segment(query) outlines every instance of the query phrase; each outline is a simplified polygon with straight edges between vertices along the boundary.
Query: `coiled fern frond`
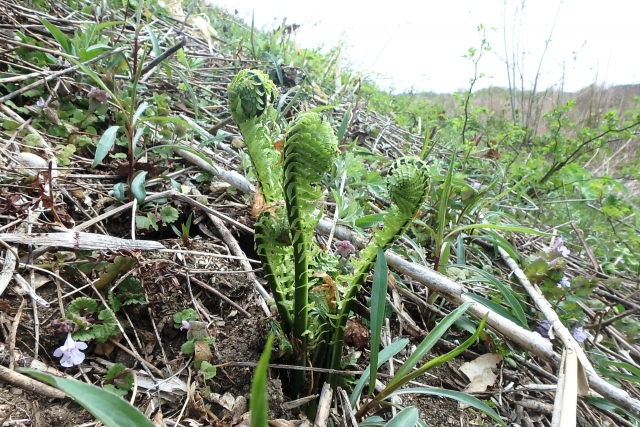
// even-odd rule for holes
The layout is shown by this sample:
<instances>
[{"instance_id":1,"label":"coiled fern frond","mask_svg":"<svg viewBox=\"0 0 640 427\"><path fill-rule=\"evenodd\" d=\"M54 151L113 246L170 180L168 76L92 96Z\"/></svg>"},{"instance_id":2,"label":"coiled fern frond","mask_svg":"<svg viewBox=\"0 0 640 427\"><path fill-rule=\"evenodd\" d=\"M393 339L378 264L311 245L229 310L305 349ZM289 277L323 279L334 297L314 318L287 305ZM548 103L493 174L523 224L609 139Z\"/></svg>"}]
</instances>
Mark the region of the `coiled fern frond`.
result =
<instances>
[{"instance_id":1,"label":"coiled fern frond","mask_svg":"<svg viewBox=\"0 0 640 427\"><path fill-rule=\"evenodd\" d=\"M429 189L429 180L428 171L425 163L417 157L411 156L398 159L391 167L387 179L387 188L392 202L396 204L401 211L411 213L414 217L426 197Z\"/></svg>"},{"instance_id":2,"label":"coiled fern frond","mask_svg":"<svg viewBox=\"0 0 640 427\"><path fill-rule=\"evenodd\" d=\"M275 85L266 74L258 70L241 70L234 78L227 88L227 94L230 106L230 112L235 122L239 125L250 119L261 116L271 104L276 95L277 91Z\"/></svg>"},{"instance_id":3,"label":"coiled fern frond","mask_svg":"<svg viewBox=\"0 0 640 427\"><path fill-rule=\"evenodd\" d=\"M277 92L274 84L265 73L258 70L242 70L234 78L227 88L227 93L232 117L238 126L243 137L266 203L272 203L282 200L284 196L282 190L282 155L274 146L274 142L278 136L279 130L275 120L275 112L272 106L273 100Z\"/></svg>"},{"instance_id":4,"label":"coiled fern frond","mask_svg":"<svg viewBox=\"0 0 640 427\"><path fill-rule=\"evenodd\" d=\"M426 164L417 157L410 156L397 159L391 167L387 179L387 187L392 203L388 213L384 216L382 229L374 231L373 240L361 251L359 260L352 261L355 270L353 274L340 277L338 281L348 283L343 299L340 303L340 308L335 327L332 341L333 347L329 366L333 369L339 369L342 352L342 343L344 336L344 328L354 298L364 282L366 277L375 264L379 247L386 250L399 238L404 234L426 198L429 190L429 176ZM337 378L333 373L330 377L331 386L336 386Z\"/></svg>"}]
</instances>

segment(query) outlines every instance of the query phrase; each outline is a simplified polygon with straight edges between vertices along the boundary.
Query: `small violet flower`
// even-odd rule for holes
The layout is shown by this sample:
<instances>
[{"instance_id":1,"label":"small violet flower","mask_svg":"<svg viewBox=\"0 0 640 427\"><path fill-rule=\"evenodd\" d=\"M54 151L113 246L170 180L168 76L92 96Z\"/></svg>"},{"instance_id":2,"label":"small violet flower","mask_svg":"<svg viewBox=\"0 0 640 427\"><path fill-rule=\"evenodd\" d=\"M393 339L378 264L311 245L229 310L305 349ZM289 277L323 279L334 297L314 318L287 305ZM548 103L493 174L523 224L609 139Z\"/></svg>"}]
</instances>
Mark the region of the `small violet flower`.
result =
<instances>
[{"instance_id":1,"label":"small violet flower","mask_svg":"<svg viewBox=\"0 0 640 427\"><path fill-rule=\"evenodd\" d=\"M585 331L584 331L583 327L577 327L579 328L574 328L572 334L576 341L581 342L585 341L589 336L587 332Z\"/></svg>"},{"instance_id":2,"label":"small violet flower","mask_svg":"<svg viewBox=\"0 0 640 427\"><path fill-rule=\"evenodd\" d=\"M548 339L549 337L549 333L551 326L547 320L545 318L535 330L535 332L537 332L543 337Z\"/></svg>"},{"instance_id":3,"label":"small violet flower","mask_svg":"<svg viewBox=\"0 0 640 427\"><path fill-rule=\"evenodd\" d=\"M183 330L189 330L191 327L191 325L189 321L185 320L181 321L182 325L180 328L181 332Z\"/></svg>"},{"instance_id":4,"label":"small violet flower","mask_svg":"<svg viewBox=\"0 0 640 427\"><path fill-rule=\"evenodd\" d=\"M106 103L109 98L110 98L110 94L107 91L99 89L94 87L89 91L88 96L89 100L91 101L95 101L99 103Z\"/></svg>"},{"instance_id":5,"label":"small violet flower","mask_svg":"<svg viewBox=\"0 0 640 427\"><path fill-rule=\"evenodd\" d=\"M72 322L66 319L59 320L55 318L52 322L52 327L59 333L69 333L73 331L74 327Z\"/></svg>"},{"instance_id":6,"label":"small violet flower","mask_svg":"<svg viewBox=\"0 0 640 427\"><path fill-rule=\"evenodd\" d=\"M41 98L40 97L36 104L38 107L43 108L44 108L46 104L45 105L45 101Z\"/></svg>"},{"instance_id":7,"label":"small violet flower","mask_svg":"<svg viewBox=\"0 0 640 427\"><path fill-rule=\"evenodd\" d=\"M83 362L85 358L85 354L80 350L84 350L87 348L87 344L83 342L74 340L69 332L64 345L56 349L53 354L54 357L62 357L59 364L64 367L71 367L79 364Z\"/></svg>"},{"instance_id":8,"label":"small violet flower","mask_svg":"<svg viewBox=\"0 0 640 427\"><path fill-rule=\"evenodd\" d=\"M337 251L338 255L344 258L348 258L349 256L355 252L355 248L349 241L345 240L343 241L339 241L335 243L336 253Z\"/></svg>"},{"instance_id":9,"label":"small violet flower","mask_svg":"<svg viewBox=\"0 0 640 427\"><path fill-rule=\"evenodd\" d=\"M559 252L562 257L568 257L570 253L570 250L564 245L564 241L563 239L559 237L554 242L553 246L550 248L545 249L545 252L555 251Z\"/></svg>"},{"instance_id":10,"label":"small violet flower","mask_svg":"<svg viewBox=\"0 0 640 427\"><path fill-rule=\"evenodd\" d=\"M571 284L568 277L567 276L563 276L560 282L557 284L558 288L566 287L570 287L571 285Z\"/></svg>"}]
</instances>

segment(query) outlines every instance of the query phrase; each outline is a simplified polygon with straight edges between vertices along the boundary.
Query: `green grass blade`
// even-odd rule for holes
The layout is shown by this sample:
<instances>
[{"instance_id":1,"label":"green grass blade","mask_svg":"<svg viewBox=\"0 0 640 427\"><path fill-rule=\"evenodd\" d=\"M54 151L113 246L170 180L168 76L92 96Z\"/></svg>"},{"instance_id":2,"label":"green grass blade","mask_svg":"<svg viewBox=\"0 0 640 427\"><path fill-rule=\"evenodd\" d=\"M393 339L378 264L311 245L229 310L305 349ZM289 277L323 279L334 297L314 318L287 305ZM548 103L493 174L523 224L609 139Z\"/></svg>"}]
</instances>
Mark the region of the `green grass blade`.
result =
<instances>
[{"instance_id":1,"label":"green grass blade","mask_svg":"<svg viewBox=\"0 0 640 427\"><path fill-rule=\"evenodd\" d=\"M39 18L42 23L56 40L60 45L66 54L71 55L75 55L75 49L73 44L69 38L57 27L45 19L43 18Z\"/></svg>"},{"instance_id":2,"label":"green grass blade","mask_svg":"<svg viewBox=\"0 0 640 427\"><path fill-rule=\"evenodd\" d=\"M445 363L457 357L473 344L474 344L483 330L487 320L488 313L481 321L473 335L464 342L452 350L445 354L437 357L429 361L416 370L412 372L395 382L393 386L390 385L386 387L391 392L428 371Z\"/></svg>"},{"instance_id":3,"label":"green grass blade","mask_svg":"<svg viewBox=\"0 0 640 427\"><path fill-rule=\"evenodd\" d=\"M507 427L507 426L496 412L484 402L468 394L462 392L437 388L410 388L398 390L389 396L393 396L403 394L412 394L433 395L441 397L448 397L468 405L485 413L501 426Z\"/></svg>"},{"instance_id":4,"label":"green grass blade","mask_svg":"<svg viewBox=\"0 0 640 427\"><path fill-rule=\"evenodd\" d=\"M351 114L352 106L349 106L343 117L342 121L337 133L337 138L340 144L341 143L346 132L350 119Z\"/></svg>"},{"instance_id":5,"label":"green grass blade","mask_svg":"<svg viewBox=\"0 0 640 427\"><path fill-rule=\"evenodd\" d=\"M108 427L154 427L153 423L149 420L139 411L125 400L118 396L93 385L88 384L72 379L59 378L52 375L35 370L26 368L19 368L18 371L24 373L61 390L72 398L89 412L98 420Z\"/></svg>"},{"instance_id":6,"label":"green grass blade","mask_svg":"<svg viewBox=\"0 0 640 427\"><path fill-rule=\"evenodd\" d=\"M481 276L483 280L496 286L500 291L509 304L512 312L517 319L520 325L528 329L527 319L521 304L514 296L510 288L497 279L491 274L485 271L472 266L455 266L458 268L466 269L472 271Z\"/></svg>"},{"instance_id":7,"label":"green grass blade","mask_svg":"<svg viewBox=\"0 0 640 427\"><path fill-rule=\"evenodd\" d=\"M251 389L251 399L250 408L251 416L250 427L268 427L268 409L267 386L267 377L268 367L274 335L270 334L257 366L255 372Z\"/></svg>"},{"instance_id":8,"label":"green grass blade","mask_svg":"<svg viewBox=\"0 0 640 427\"><path fill-rule=\"evenodd\" d=\"M405 376L410 373L414 366L416 366L419 362L431 349L435 344L446 332L453 323L474 303L468 301L447 315L427 336L420 344L398 371L394 377L387 386L388 388L397 383Z\"/></svg>"},{"instance_id":9,"label":"green grass blade","mask_svg":"<svg viewBox=\"0 0 640 427\"><path fill-rule=\"evenodd\" d=\"M483 305L492 311L521 326L526 327L526 325L522 325L519 319L518 319L510 312L505 308L499 304L492 301L488 299L472 293L465 294L472 299Z\"/></svg>"},{"instance_id":10,"label":"green grass blade","mask_svg":"<svg viewBox=\"0 0 640 427\"><path fill-rule=\"evenodd\" d=\"M487 241L495 245L500 247L508 253L510 257L519 262L521 258L517 251L506 239L490 229L486 229L483 233L482 238Z\"/></svg>"},{"instance_id":11,"label":"green grass blade","mask_svg":"<svg viewBox=\"0 0 640 427\"><path fill-rule=\"evenodd\" d=\"M509 231L542 236L551 236L552 234L543 232L532 228L510 225L503 225L482 223L480 224L472 224L458 227L447 234L444 238L446 240L458 233L465 230L474 229L489 229Z\"/></svg>"},{"instance_id":12,"label":"green grass blade","mask_svg":"<svg viewBox=\"0 0 640 427\"><path fill-rule=\"evenodd\" d=\"M377 363L378 368L388 361L392 357L401 351L410 342L406 337L393 342L379 353L378 364ZM370 377L371 369L371 364L365 370L356 384L350 398L350 403L352 408L355 409L357 401L367 381Z\"/></svg>"},{"instance_id":13,"label":"green grass blade","mask_svg":"<svg viewBox=\"0 0 640 427\"><path fill-rule=\"evenodd\" d=\"M378 247L378 252L376 262L372 288L370 305L371 335L371 374L369 386L370 393L373 393L375 389L375 383L377 375L379 350L382 326L384 318L388 276L388 268L383 248Z\"/></svg>"}]
</instances>

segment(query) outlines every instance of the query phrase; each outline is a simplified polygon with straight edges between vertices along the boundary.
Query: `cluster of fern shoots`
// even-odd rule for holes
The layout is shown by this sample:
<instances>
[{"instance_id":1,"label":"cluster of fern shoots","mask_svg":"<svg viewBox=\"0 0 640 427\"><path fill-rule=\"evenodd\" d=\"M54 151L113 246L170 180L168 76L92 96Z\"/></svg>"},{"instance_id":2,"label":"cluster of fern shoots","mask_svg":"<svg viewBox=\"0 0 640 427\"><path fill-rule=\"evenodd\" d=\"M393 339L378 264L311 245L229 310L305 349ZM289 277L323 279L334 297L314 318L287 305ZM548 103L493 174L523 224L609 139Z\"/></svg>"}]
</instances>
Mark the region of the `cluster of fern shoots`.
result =
<instances>
[{"instance_id":1,"label":"cluster of fern shoots","mask_svg":"<svg viewBox=\"0 0 640 427\"><path fill-rule=\"evenodd\" d=\"M313 241L314 231L322 215L322 209L318 208L323 186L329 183L333 166L339 152L337 139L331 125L314 111L299 113L292 121L281 128L273 103L277 93L276 87L266 74L257 70L241 70L227 88L230 112L242 135L258 181L257 192L254 199L255 229L255 245L273 296L273 305L279 316L278 336L281 352L291 354L299 366L313 365L318 368L341 369L344 333L353 301L375 263L379 248L385 251L404 233L426 199L429 188L429 178L425 164L418 157L404 157L395 161L387 175L387 188L392 203L383 220L382 228L374 230L371 241L352 262L348 272L337 269L338 257L320 249ZM314 389L328 379L323 377L309 381L304 370L295 370L293 376L293 394L298 395L312 391L307 384L313 384ZM330 374L328 380L334 389L338 382L338 377Z\"/></svg>"}]
</instances>

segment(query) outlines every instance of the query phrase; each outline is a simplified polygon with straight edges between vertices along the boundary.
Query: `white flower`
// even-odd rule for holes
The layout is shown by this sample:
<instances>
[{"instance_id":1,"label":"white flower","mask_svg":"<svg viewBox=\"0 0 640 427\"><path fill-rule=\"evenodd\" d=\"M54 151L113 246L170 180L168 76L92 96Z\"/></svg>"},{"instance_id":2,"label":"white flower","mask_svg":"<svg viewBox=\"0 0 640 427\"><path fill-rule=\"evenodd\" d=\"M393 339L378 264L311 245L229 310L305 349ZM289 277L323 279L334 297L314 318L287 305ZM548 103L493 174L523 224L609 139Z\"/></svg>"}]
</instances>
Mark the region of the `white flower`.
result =
<instances>
[{"instance_id":1,"label":"white flower","mask_svg":"<svg viewBox=\"0 0 640 427\"><path fill-rule=\"evenodd\" d=\"M65 342L64 345L56 349L53 354L54 357L62 357L59 364L64 367L70 367L82 363L85 358L85 354L80 350L84 350L87 348L87 344L80 341L76 342L69 333Z\"/></svg>"},{"instance_id":2,"label":"white flower","mask_svg":"<svg viewBox=\"0 0 640 427\"><path fill-rule=\"evenodd\" d=\"M561 280L557 285L560 288L564 286L565 287L570 287L571 285L571 284L568 277L567 276L563 276Z\"/></svg>"}]
</instances>

